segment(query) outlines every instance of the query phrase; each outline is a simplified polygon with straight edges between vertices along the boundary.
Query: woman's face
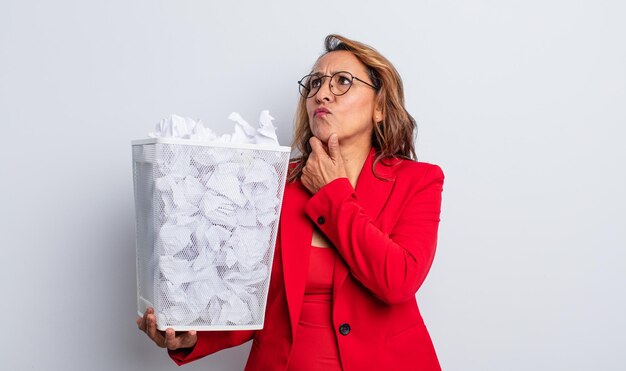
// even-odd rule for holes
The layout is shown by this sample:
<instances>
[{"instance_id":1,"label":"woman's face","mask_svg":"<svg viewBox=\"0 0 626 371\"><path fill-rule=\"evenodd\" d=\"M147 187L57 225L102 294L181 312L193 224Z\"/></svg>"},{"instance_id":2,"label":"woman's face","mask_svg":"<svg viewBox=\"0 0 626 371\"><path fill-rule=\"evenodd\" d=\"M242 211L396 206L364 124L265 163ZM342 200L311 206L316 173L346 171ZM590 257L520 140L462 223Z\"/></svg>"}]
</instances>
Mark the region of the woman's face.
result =
<instances>
[{"instance_id":1,"label":"woman's face","mask_svg":"<svg viewBox=\"0 0 626 371\"><path fill-rule=\"evenodd\" d=\"M354 145L367 147L371 145L371 138L374 122L381 121L380 112L375 106L375 90L362 82L354 79L351 87L344 95L336 96L331 92L329 84L330 78L326 77L316 95L306 100L306 107L308 115L310 128L314 136L326 144L331 133L336 133L341 146ZM312 73L330 76L336 72L343 71L349 72L354 76L371 84L366 66L362 63L351 53L347 51L335 51L323 55L314 66Z\"/></svg>"}]
</instances>

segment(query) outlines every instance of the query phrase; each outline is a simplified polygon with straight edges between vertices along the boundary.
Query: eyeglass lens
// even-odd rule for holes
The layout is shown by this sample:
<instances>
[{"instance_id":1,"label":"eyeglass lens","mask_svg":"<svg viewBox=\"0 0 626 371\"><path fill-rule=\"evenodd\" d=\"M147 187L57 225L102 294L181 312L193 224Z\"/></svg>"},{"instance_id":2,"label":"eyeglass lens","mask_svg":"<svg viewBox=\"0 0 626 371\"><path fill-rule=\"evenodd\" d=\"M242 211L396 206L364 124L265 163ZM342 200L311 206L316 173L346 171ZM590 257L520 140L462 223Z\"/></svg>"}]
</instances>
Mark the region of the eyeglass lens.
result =
<instances>
[{"instance_id":1,"label":"eyeglass lens","mask_svg":"<svg viewBox=\"0 0 626 371\"><path fill-rule=\"evenodd\" d=\"M350 88L353 82L353 76L347 72L337 72L330 77L330 91L337 96L345 94ZM330 76L309 75L303 78L300 83L300 92L302 96L309 98L316 94L324 83L326 78Z\"/></svg>"}]
</instances>

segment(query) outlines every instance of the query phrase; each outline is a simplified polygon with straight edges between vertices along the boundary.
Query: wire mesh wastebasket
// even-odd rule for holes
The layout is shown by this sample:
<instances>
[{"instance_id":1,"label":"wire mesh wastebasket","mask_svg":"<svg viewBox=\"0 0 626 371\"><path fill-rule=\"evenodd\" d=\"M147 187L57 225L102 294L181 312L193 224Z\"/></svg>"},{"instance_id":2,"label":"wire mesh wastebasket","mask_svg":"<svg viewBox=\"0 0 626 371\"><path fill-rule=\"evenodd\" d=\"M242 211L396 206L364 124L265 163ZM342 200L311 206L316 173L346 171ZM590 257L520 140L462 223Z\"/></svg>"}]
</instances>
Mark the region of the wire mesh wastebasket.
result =
<instances>
[{"instance_id":1,"label":"wire mesh wastebasket","mask_svg":"<svg viewBox=\"0 0 626 371\"><path fill-rule=\"evenodd\" d=\"M132 150L137 235L136 247L138 315L142 315L148 307L154 307L158 329L191 330L227 330L260 329L263 325L272 262L291 147L244 144L216 144L178 139L158 138L132 141Z\"/></svg>"}]
</instances>

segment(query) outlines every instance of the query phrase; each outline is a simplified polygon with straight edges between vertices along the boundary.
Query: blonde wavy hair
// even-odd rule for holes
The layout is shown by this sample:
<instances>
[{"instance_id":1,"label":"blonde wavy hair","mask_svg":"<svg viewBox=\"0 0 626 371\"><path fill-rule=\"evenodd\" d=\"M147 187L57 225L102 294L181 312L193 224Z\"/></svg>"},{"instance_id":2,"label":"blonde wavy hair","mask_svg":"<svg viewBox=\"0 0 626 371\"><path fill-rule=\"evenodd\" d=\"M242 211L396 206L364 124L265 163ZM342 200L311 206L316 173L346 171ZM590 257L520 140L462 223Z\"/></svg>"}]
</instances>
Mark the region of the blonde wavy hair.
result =
<instances>
[{"instance_id":1,"label":"blonde wavy hair","mask_svg":"<svg viewBox=\"0 0 626 371\"><path fill-rule=\"evenodd\" d=\"M414 133L417 129L415 120L407 111L404 106L404 89L400 75L392 64L375 49L367 45L336 34L330 34L325 39L325 51L322 55L335 51L349 51L361 62L366 66L370 78L376 89L375 107L381 107L383 120L377 123L373 123L372 144L376 151L376 158L373 163L372 169L376 178L383 179L375 171L376 164L380 161L385 159L403 158L413 160L417 159L414 146ZM313 135L310 128L306 105L306 98L300 97L296 111L293 142L291 147L298 151L299 155L290 160L291 164L287 177L288 182L300 179L302 170L312 150L308 141ZM388 165L383 160L382 165Z\"/></svg>"}]
</instances>

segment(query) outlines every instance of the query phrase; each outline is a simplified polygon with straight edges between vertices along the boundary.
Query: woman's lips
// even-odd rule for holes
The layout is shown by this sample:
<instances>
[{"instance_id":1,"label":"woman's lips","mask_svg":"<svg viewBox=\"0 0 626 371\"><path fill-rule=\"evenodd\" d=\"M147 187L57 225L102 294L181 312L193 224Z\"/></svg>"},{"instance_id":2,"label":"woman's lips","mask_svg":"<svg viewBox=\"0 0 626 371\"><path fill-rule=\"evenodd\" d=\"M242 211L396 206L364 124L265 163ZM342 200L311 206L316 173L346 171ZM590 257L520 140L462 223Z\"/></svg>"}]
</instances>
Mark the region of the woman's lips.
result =
<instances>
[{"instance_id":1,"label":"woman's lips","mask_svg":"<svg viewBox=\"0 0 626 371\"><path fill-rule=\"evenodd\" d=\"M330 111L328 109L321 107L314 111L314 115L315 117L319 117L330 113Z\"/></svg>"}]
</instances>

